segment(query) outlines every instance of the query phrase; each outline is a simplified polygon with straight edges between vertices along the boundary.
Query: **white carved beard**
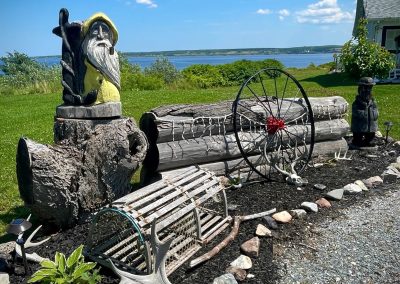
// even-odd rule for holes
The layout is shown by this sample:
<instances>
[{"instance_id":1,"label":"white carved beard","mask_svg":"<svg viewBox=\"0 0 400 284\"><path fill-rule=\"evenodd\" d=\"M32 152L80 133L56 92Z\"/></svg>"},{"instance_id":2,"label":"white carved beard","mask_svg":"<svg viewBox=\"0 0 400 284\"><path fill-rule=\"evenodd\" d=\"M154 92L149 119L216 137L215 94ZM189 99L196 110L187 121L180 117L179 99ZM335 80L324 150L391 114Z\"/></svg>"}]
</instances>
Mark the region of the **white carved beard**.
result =
<instances>
[{"instance_id":1,"label":"white carved beard","mask_svg":"<svg viewBox=\"0 0 400 284\"><path fill-rule=\"evenodd\" d=\"M83 44L83 52L86 53L86 56L89 62L94 66L103 74L120 90L120 80L119 61L118 54L115 50L113 54L110 54L110 49L112 46L109 40L105 39L104 40L100 40L93 38L86 37Z\"/></svg>"}]
</instances>

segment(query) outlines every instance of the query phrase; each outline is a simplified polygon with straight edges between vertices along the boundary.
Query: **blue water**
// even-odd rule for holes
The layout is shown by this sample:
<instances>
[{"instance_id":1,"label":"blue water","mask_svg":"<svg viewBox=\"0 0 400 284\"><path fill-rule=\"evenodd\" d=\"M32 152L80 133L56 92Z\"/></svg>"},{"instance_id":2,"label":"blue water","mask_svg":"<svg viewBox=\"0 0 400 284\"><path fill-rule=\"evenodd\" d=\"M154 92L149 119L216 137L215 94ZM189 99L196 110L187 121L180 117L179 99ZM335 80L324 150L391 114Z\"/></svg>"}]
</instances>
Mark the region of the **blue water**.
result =
<instances>
[{"instance_id":1,"label":"blue water","mask_svg":"<svg viewBox=\"0 0 400 284\"><path fill-rule=\"evenodd\" d=\"M285 67L305 68L312 63L318 65L333 61L333 53L324 53L322 54L286 54L264 55L222 55L200 56L173 56L167 57L172 64L179 70L181 70L193 64L208 64L215 65L229 63L243 59L252 60L275 59L283 63ZM146 57L128 56L128 61L133 64L137 64L143 68L150 66L158 57ZM60 60L60 56L54 56L50 57L43 57L35 58L35 60L48 66L59 64Z\"/></svg>"},{"instance_id":2,"label":"blue water","mask_svg":"<svg viewBox=\"0 0 400 284\"><path fill-rule=\"evenodd\" d=\"M174 56L168 57L169 60L179 71L193 64L209 64L214 65L230 63L235 61L244 59L256 61L256 60L275 59L283 63L285 67L291 67L302 68L306 67L312 63L318 65L333 61L333 53L325 53L323 54L287 54L265 55L223 55L201 56ZM157 57L136 57L132 56L127 58L130 63L138 64L143 68L148 67L151 63L155 61Z\"/></svg>"}]
</instances>

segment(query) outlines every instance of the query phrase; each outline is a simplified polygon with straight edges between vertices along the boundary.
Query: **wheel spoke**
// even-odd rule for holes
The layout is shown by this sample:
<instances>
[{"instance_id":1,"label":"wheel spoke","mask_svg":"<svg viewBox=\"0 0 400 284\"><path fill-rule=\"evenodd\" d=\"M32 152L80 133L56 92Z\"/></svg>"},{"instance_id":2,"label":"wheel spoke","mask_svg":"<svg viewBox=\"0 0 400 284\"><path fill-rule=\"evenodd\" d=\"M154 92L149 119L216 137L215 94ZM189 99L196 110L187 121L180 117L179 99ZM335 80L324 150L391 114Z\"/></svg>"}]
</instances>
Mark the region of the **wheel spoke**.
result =
<instances>
[{"instance_id":1,"label":"wheel spoke","mask_svg":"<svg viewBox=\"0 0 400 284\"><path fill-rule=\"evenodd\" d=\"M282 105L284 100L284 96L286 91L287 86L289 77L286 77L286 80L284 88L282 94L281 103L279 108L278 106L279 112L279 113L278 117L281 118L283 118L280 116L281 114L280 110L282 109ZM276 86L276 80L275 82L275 88Z\"/></svg>"},{"instance_id":2,"label":"wheel spoke","mask_svg":"<svg viewBox=\"0 0 400 284\"><path fill-rule=\"evenodd\" d=\"M260 72L258 73L259 77L262 87L265 97L266 100L269 108L270 110L271 116L274 117L274 114L273 114L271 106L269 102L265 86L264 85L262 78L260 74L262 72Z\"/></svg>"},{"instance_id":3,"label":"wheel spoke","mask_svg":"<svg viewBox=\"0 0 400 284\"><path fill-rule=\"evenodd\" d=\"M281 117L283 118L285 117L288 111L291 107L295 99L296 97L297 99L297 96L300 91L300 89L297 89L297 94L296 92L295 96L291 101L289 106L286 110L284 115Z\"/></svg>"},{"instance_id":4,"label":"wheel spoke","mask_svg":"<svg viewBox=\"0 0 400 284\"><path fill-rule=\"evenodd\" d=\"M257 100L264 108L267 112L268 110L268 109L265 105L260 99L258 95L249 87L251 86L246 85L248 86L246 86ZM270 108L270 113L273 118L274 116L271 109ZM268 104L269 106L269 103Z\"/></svg>"}]
</instances>

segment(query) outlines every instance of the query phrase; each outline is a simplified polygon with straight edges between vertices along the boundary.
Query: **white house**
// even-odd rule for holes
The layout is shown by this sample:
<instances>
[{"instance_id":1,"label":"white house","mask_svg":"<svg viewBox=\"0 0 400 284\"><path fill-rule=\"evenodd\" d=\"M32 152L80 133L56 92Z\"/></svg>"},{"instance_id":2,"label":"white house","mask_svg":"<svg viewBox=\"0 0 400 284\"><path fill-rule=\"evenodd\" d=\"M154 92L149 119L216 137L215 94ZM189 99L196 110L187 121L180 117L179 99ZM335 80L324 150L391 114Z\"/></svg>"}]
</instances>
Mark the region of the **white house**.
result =
<instances>
[{"instance_id":1,"label":"white house","mask_svg":"<svg viewBox=\"0 0 400 284\"><path fill-rule=\"evenodd\" d=\"M395 78L400 78L400 0L357 0L357 5L355 21L353 31L353 36L355 35L358 22L360 18L365 18L368 22L367 26L368 32L368 38L378 43L392 53L396 54L397 62L397 69L391 72L390 77Z\"/></svg>"}]
</instances>

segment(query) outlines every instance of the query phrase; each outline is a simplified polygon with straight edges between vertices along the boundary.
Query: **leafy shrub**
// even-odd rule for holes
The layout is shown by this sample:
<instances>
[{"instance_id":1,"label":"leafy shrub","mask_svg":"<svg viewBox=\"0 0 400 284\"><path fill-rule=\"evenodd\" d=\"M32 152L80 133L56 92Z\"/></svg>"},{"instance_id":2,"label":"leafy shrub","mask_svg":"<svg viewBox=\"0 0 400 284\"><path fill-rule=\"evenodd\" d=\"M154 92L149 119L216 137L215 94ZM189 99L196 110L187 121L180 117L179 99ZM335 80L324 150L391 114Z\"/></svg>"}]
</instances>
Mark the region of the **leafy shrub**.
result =
<instances>
[{"instance_id":1,"label":"leafy shrub","mask_svg":"<svg viewBox=\"0 0 400 284\"><path fill-rule=\"evenodd\" d=\"M31 75L33 76L36 75L35 72L32 74L30 74L33 71L39 71L44 69L44 66L43 66L29 57L25 54L15 51L12 53L8 52L6 57L0 57L0 60L4 63L0 65L0 70L4 72L5 75L16 75L20 74Z\"/></svg>"},{"instance_id":2,"label":"leafy shrub","mask_svg":"<svg viewBox=\"0 0 400 284\"><path fill-rule=\"evenodd\" d=\"M218 68L223 77L229 84L230 85L239 85L243 83L243 82L253 75L258 71L256 62L248 60L240 60L232 63L220 65L219 64Z\"/></svg>"},{"instance_id":3,"label":"leafy shrub","mask_svg":"<svg viewBox=\"0 0 400 284\"><path fill-rule=\"evenodd\" d=\"M264 59L266 60L254 61L256 65L256 69L258 70L266 68L273 68L284 69L285 67L281 62L275 59Z\"/></svg>"},{"instance_id":4,"label":"leafy shrub","mask_svg":"<svg viewBox=\"0 0 400 284\"><path fill-rule=\"evenodd\" d=\"M98 270L94 270L96 263L89 262L85 263L83 255L82 256L83 245L81 245L66 259L64 254L57 252L56 253L54 262L50 260L44 260L40 263L41 269L35 272L28 281L28 283L40 282L41 283L62 283L93 284L101 282L101 277L98 273Z\"/></svg>"},{"instance_id":5,"label":"leafy shrub","mask_svg":"<svg viewBox=\"0 0 400 284\"><path fill-rule=\"evenodd\" d=\"M3 63L0 65L0 69L4 72L4 76L0 76L0 94L14 94L18 93L21 94L42 93L61 92L61 69L59 66L47 67L35 61L26 55L15 51L14 53L8 53L7 56L0 58Z\"/></svg>"},{"instance_id":6,"label":"leafy shrub","mask_svg":"<svg viewBox=\"0 0 400 284\"><path fill-rule=\"evenodd\" d=\"M371 77L377 77L382 78L387 77L389 71L395 67L395 63L393 55L385 49L374 42L368 40L367 35L368 35L367 24L367 19L360 19L357 28L357 32L356 36L344 44L340 56L340 61L343 66L345 72L346 72L352 77L356 79L366 76Z\"/></svg>"},{"instance_id":7,"label":"leafy shrub","mask_svg":"<svg viewBox=\"0 0 400 284\"><path fill-rule=\"evenodd\" d=\"M144 70L145 75L149 75L155 77L161 77L164 81L167 84L171 84L177 81L180 77L180 73L172 63L165 57L158 57L151 65Z\"/></svg>"},{"instance_id":8,"label":"leafy shrub","mask_svg":"<svg viewBox=\"0 0 400 284\"><path fill-rule=\"evenodd\" d=\"M247 80L257 72L262 69L269 68L276 68L283 69L284 67L282 63L276 60L272 59L267 59L263 60L257 61L244 60L236 61L232 63L220 65L218 66L219 70L224 78L228 83L228 85L240 85ZM273 76L272 72L269 77Z\"/></svg>"},{"instance_id":9,"label":"leafy shrub","mask_svg":"<svg viewBox=\"0 0 400 284\"><path fill-rule=\"evenodd\" d=\"M196 64L188 67L181 71L185 79L195 86L201 88L208 88L212 87L225 86L226 82L223 77L219 71L218 67L212 65L206 64Z\"/></svg>"},{"instance_id":10,"label":"leafy shrub","mask_svg":"<svg viewBox=\"0 0 400 284\"><path fill-rule=\"evenodd\" d=\"M161 89L164 85L163 79L158 76L151 74L146 75L142 71L141 67L136 64L130 64L126 56L119 52L120 73L121 81L121 90L156 90Z\"/></svg>"}]
</instances>

